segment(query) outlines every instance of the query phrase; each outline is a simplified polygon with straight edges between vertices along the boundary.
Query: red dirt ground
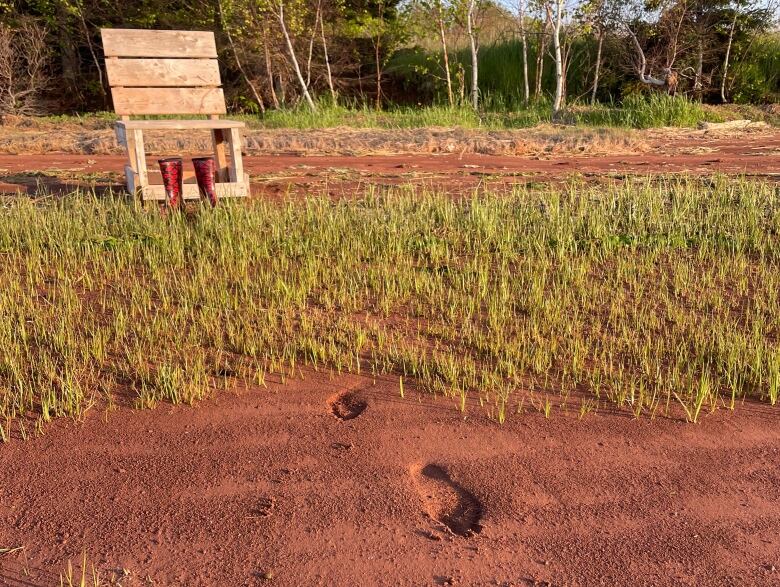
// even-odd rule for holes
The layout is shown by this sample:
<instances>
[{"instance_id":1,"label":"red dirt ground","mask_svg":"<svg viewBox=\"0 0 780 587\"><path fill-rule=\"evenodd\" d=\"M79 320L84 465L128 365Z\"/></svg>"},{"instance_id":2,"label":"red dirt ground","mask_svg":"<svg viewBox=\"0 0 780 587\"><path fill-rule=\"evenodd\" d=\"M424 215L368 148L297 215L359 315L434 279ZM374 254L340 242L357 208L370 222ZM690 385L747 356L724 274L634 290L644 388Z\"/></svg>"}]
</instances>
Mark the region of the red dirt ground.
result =
<instances>
[{"instance_id":1,"label":"red dirt ground","mask_svg":"<svg viewBox=\"0 0 780 587\"><path fill-rule=\"evenodd\" d=\"M733 413L721 408L695 426L665 418L636 420L626 414L606 411L577 420L575 410L554 409L549 421L536 412L510 417L502 427L477 414L464 418L451 401L410 391L400 399L397 380L374 382L366 377L308 374L306 379L233 393L225 391L193 408L164 405L149 411L92 412L83 424L58 420L43 436L0 446L0 547L25 546L24 550L0 556L0 584L10 586L56 585L67 560L80 561L83 551L105 577L121 577L120 585L698 585L780 585L780 429L775 408L746 403Z\"/></svg>"},{"instance_id":2,"label":"red dirt ground","mask_svg":"<svg viewBox=\"0 0 780 587\"><path fill-rule=\"evenodd\" d=\"M423 154L348 156L252 155L244 158L245 170L250 173L255 195L276 195L288 192L299 194L328 192L335 196L353 195L361 184L423 184L457 192L470 190L477 186L501 187L519 183L558 180L578 173L586 177L622 177L632 175L687 173L703 175L715 173L742 174L775 179L780 172L780 132L761 135L704 139L700 137L659 140L653 144L652 152L629 155L590 155L535 157L469 154ZM39 182L59 190L88 182L85 178L104 185L112 180L119 186L125 161L123 156L55 154L43 155L0 155L0 192L35 191ZM150 158L148 167L154 170L155 160Z\"/></svg>"}]
</instances>

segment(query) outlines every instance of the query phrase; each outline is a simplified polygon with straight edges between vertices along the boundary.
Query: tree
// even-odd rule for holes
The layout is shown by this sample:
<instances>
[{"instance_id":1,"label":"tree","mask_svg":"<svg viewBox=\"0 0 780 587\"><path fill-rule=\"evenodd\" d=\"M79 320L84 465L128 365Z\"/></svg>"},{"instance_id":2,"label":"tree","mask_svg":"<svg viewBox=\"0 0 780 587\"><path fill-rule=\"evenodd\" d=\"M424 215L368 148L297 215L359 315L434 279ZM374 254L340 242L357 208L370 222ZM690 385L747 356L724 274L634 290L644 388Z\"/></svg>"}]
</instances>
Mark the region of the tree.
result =
<instances>
[{"instance_id":1,"label":"tree","mask_svg":"<svg viewBox=\"0 0 780 587\"><path fill-rule=\"evenodd\" d=\"M594 64L594 71L590 99L592 105L596 103L602 65L604 43L608 33L614 30L618 22L620 11L620 0L586 0L580 4L578 16L593 32L596 42L596 54Z\"/></svg>"},{"instance_id":2,"label":"tree","mask_svg":"<svg viewBox=\"0 0 780 587\"><path fill-rule=\"evenodd\" d=\"M317 108L309 92L307 84L303 77L286 21L285 14L285 0L274 0L273 8L275 15L278 20L285 42L289 58L300 86L302 96L311 110L316 112ZM298 15L303 10L303 6L301 2L291 3L290 4L299 9Z\"/></svg>"},{"instance_id":3,"label":"tree","mask_svg":"<svg viewBox=\"0 0 780 587\"><path fill-rule=\"evenodd\" d=\"M323 57L326 68L326 77L331 96L332 101L335 105L337 96L333 80L332 70L331 66L325 29L326 14L322 13L320 20L320 35L323 51ZM331 15L331 20L335 20L341 7L340 2L336 2L333 7L333 11Z\"/></svg>"},{"instance_id":4,"label":"tree","mask_svg":"<svg viewBox=\"0 0 780 587\"><path fill-rule=\"evenodd\" d=\"M548 21L544 15L538 19L539 31L538 36L536 69L535 86L535 90L534 94L536 99L540 98L542 91L543 78L545 63L545 58L547 43L547 39Z\"/></svg>"},{"instance_id":5,"label":"tree","mask_svg":"<svg viewBox=\"0 0 780 587\"><path fill-rule=\"evenodd\" d=\"M471 78L470 99L472 107L476 110L479 108L479 61L478 59L479 47L477 20L477 13L483 6L482 0L454 0L454 8L457 19L462 27L465 28L469 43L469 48L471 60Z\"/></svg>"},{"instance_id":6,"label":"tree","mask_svg":"<svg viewBox=\"0 0 780 587\"><path fill-rule=\"evenodd\" d=\"M563 16L565 8L564 0L553 0L545 3L545 9L548 23L552 31L554 57L556 72L556 82L555 91L552 109L554 117L560 114L565 98L564 94L565 80L564 64L561 46L561 39L560 35L563 22Z\"/></svg>"},{"instance_id":7,"label":"tree","mask_svg":"<svg viewBox=\"0 0 780 587\"><path fill-rule=\"evenodd\" d=\"M472 103L473 108L477 111L479 104L478 62L478 44L475 29L474 16L477 4L477 0L468 0L466 20L467 22L467 28L470 44L472 67L472 85L471 89Z\"/></svg>"},{"instance_id":8,"label":"tree","mask_svg":"<svg viewBox=\"0 0 780 587\"><path fill-rule=\"evenodd\" d=\"M28 18L23 20L18 26L13 28L7 25L0 25L0 114L9 114L18 115L39 113L39 100L49 81L47 71L50 55L46 29L35 21Z\"/></svg>"},{"instance_id":9,"label":"tree","mask_svg":"<svg viewBox=\"0 0 780 587\"><path fill-rule=\"evenodd\" d=\"M727 11L731 11L732 15L729 23L726 48L723 60L720 89L720 98L723 103L728 102L727 87L733 47L736 34L743 30L749 37L751 33L768 29L777 18L778 1L762 2L755 0L731 0L727 5Z\"/></svg>"},{"instance_id":10,"label":"tree","mask_svg":"<svg viewBox=\"0 0 780 587\"><path fill-rule=\"evenodd\" d=\"M452 5L445 0L419 0L418 4L422 11L422 15L430 15L435 26L435 32L438 36L439 41L442 53L444 75L446 84L448 103L451 108L455 105L455 99L453 89L449 55L449 49L447 41L447 35L452 25L454 18L454 9ZM423 32L427 30L426 22L422 28Z\"/></svg>"},{"instance_id":11,"label":"tree","mask_svg":"<svg viewBox=\"0 0 780 587\"><path fill-rule=\"evenodd\" d=\"M228 18L226 18L226 11L233 6L230 0L217 0L217 7L221 25L226 35L237 67L240 72L242 77L252 92L255 102L261 112L265 113L265 105L263 100L258 91L256 86L247 74L240 59L239 53L231 33L231 25Z\"/></svg>"},{"instance_id":12,"label":"tree","mask_svg":"<svg viewBox=\"0 0 780 587\"><path fill-rule=\"evenodd\" d=\"M387 0L375 0L373 10L365 9L356 15L349 24L347 30L351 36L370 40L374 60L375 74L375 106L377 110L381 109L383 92L382 85L385 65L394 52L406 39L407 33L405 20L397 13L394 3Z\"/></svg>"},{"instance_id":13,"label":"tree","mask_svg":"<svg viewBox=\"0 0 780 587\"><path fill-rule=\"evenodd\" d=\"M518 25L521 38L524 93L524 104L528 106L530 99L528 63L528 48L526 26L526 20L528 5L528 0L518 0L517 13Z\"/></svg>"},{"instance_id":14,"label":"tree","mask_svg":"<svg viewBox=\"0 0 780 587\"><path fill-rule=\"evenodd\" d=\"M687 13L687 3L683 0L679 3L673 3L669 6L657 2L649 5L643 0L636 0L622 4L619 19L630 40L635 52L633 67L640 82L656 88L665 88L669 94L675 94L677 89L678 75L673 68L678 55L680 36ZM638 34L641 29L650 30L651 35L662 40L657 45L664 60L661 70L664 75L663 79L652 75L652 69ZM660 11L660 16L654 26L650 26L643 17L647 17L648 8Z\"/></svg>"}]
</instances>

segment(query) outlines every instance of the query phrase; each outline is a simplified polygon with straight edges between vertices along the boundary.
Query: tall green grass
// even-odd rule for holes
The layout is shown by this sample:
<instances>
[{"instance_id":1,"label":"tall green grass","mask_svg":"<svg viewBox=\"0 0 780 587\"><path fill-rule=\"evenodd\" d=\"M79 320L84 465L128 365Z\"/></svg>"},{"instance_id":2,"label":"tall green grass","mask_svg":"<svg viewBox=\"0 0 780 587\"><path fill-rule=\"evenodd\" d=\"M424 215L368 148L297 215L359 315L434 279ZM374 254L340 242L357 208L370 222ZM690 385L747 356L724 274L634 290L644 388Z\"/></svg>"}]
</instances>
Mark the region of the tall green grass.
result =
<instances>
[{"instance_id":1,"label":"tall green grass","mask_svg":"<svg viewBox=\"0 0 780 587\"><path fill-rule=\"evenodd\" d=\"M720 121L720 117L716 112L684 97L676 97L655 93L654 94L629 96L621 105L570 105L561 117L553 119L550 102L546 99L537 100L525 107L511 108L490 95L485 98L483 108L478 114L469 106L450 108L446 106L397 107L380 111L367 107L358 108L321 104L316 113L305 108L271 111L261 118L249 118L252 125L264 128L328 128L335 127L400 129L434 127L482 128L494 130L532 127L555 122L594 127L644 128L663 127L695 127L700 121Z\"/></svg>"},{"instance_id":2,"label":"tall green grass","mask_svg":"<svg viewBox=\"0 0 780 587\"><path fill-rule=\"evenodd\" d=\"M340 202L318 197L282 204L265 201L226 202L217 209L168 218L120 200L81 194L46 200L9 199L0 214L0 439L39 431L53 417L81 418L91 406L128 398L138 407L197 401L233 377L263 385L268 373L300 378L304 368L400 376L424 389L450 398L457 409L477 411L502 423L532 405L548 416L562 410L582 414L611 405L640 417L667 415L697 420L712 409L733 408L744 399L777 403L780 386L780 193L770 184L720 178L703 180L679 178L592 187L578 184L505 194L479 193L463 200L423 189L402 187Z\"/></svg>"},{"instance_id":3,"label":"tall green grass","mask_svg":"<svg viewBox=\"0 0 780 587\"><path fill-rule=\"evenodd\" d=\"M470 128L479 127L482 123L479 115L469 108L450 108L442 106L408 107L397 107L387 110L377 110L369 106L351 105L334 105L327 100L318 104L318 110L314 112L304 106L290 109L270 110L264 116L249 118L253 125L264 128L297 128L301 129L342 127L359 128L385 128L389 129L439 127L457 127Z\"/></svg>"},{"instance_id":4,"label":"tall green grass","mask_svg":"<svg viewBox=\"0 0 780 587\"><path fill-rule=\"evenodd\" d=\"M477 113L468 105L451 108L444 105L414 106L398 106L379 111L369 106L333 104L329 101L319 102L317 111L313 112L306 106L267 111L265 115L240 114L233 117L245 121L252 128L285 129L359 128L408 129L436 127L479 128L494 130L528 128L553 122L593 127L646 128L669 126L680 127L694 127L701 121L719 121L723 118L716 109L705 107L684 97L674 97L656 93L645 95L632 95L619 104L570 104L561 117L553 120L550 101L546 98L534 101L526 107L504 103L499 95L485 95L481 109ZM33 122L42 128L56 130L57 124L76 123L89 128L103 128L111 125L117 117L111 113L98 113L80 117L61 116L36 118Z\"/></svg>"}]
</instances>

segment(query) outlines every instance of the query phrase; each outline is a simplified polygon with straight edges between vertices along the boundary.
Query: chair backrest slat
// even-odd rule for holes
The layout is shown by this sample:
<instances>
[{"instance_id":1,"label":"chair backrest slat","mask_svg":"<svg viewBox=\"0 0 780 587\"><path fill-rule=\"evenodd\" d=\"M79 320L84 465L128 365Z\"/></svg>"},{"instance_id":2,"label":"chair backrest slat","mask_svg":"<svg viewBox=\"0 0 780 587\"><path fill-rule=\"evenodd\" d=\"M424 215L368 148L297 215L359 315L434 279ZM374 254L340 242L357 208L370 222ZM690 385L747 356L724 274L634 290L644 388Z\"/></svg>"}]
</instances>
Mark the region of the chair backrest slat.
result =
<instances>
[{"instance_id":1,"label":"chair backrest slat","mask_svg":"<svg viewBox=\"0 0 780 587\"><path fill-rule=\"evenodd\" d=\"M163 115L182 114L226 114L223 90L219 88L127 88L115 87L111 90L116 113L120 115L148 115L159 114Z\"/></svg>"},{"instance_id":2,"label":"chair backrest slat","mask_svg":"<svg viewBox=\"0 0 780 587\"><path fill-rule=\"evenodd\" d=\"M213 32L129 29L101 29L104 53L106 57L159 57L182 58L217 58L217 53L215 40Z\"/></svg>"},{"instance_id":3,"label":"chair backrest slat","mask_svg":"<svg viewBox=\"0 0 780 587\"><path fill-rule=\"evenodd\" d=\"M218 115L226 112L218 65L215 40L213 32L121 29L101 29L108 79L116 112L123 116L142 115L199 114Z\"/></svg>"},{"instance_id":4,"label":"chair backrest slat","mask_svg":"<svg viewBox=\"0 0 780 587\"><path fill-rule=\"evenodd\" d=\"M131 58L129 59L106 59L106 67L109 84L114 87L220 87L221 81L217 59L164 59L151 58L145 59Z\"/></svg>"}]
</instances>

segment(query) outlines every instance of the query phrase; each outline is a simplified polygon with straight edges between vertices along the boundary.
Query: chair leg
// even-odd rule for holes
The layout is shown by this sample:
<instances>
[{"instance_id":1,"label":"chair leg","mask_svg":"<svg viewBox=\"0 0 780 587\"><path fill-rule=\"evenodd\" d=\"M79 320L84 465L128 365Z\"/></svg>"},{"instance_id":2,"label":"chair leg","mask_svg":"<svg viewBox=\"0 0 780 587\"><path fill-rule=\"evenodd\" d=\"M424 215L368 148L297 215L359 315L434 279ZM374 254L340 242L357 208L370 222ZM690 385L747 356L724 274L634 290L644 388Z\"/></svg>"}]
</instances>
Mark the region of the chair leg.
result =
<instances>
[{"instance_id":1,"label":"chair leg","mask_svg":"<svg viewBox=\"0 0 780 587\"><path fill-rule=\"evenodd\" d=\"M227 182L229 178L228 159L227 157L225 131L221 129L212 130L212 138L214 154L216 165L216 176L218 182Z\"/></svg>"},{"instance_id":2,"label":"chair leg","mask_svg":"<svg viewBox=\"0 0 780 587\"><path fill-rule=\"evenodd\" d=\"M141 186L142 190L149 185L148 176L145 154L145 148L142 130L131 130L133 137L136 166L139 179L139 185Z\"/></svg>"},{"instance_id":3,"label":"chair leg","mask_svg":"<svg viewBox=\"0 0 780 587\"><path fill-rule=\"evenodd\" d=\"M230 152L230 181L236 183L244 183L244 174L241 147L242 146L240 132L238 128L231 128L229 131L229 135L228 144Z\"/></svg>"},{"instance_id":4,"label":"chair leg","mask_svg":"<svg viewBox=\"0 0 780 587\"><path fill-rule=\"evenodd\" d=\"M144 187L148 185L148 175L145 158L145 149L143 139L143 132L140 130L130 130L128 131L123 129L122 136L119 140L124 143L127 150L129 162L128 168L126 168L126 179L128 191L134 195L139 190L143 196Z\"/></svg>"}]
</instances>

